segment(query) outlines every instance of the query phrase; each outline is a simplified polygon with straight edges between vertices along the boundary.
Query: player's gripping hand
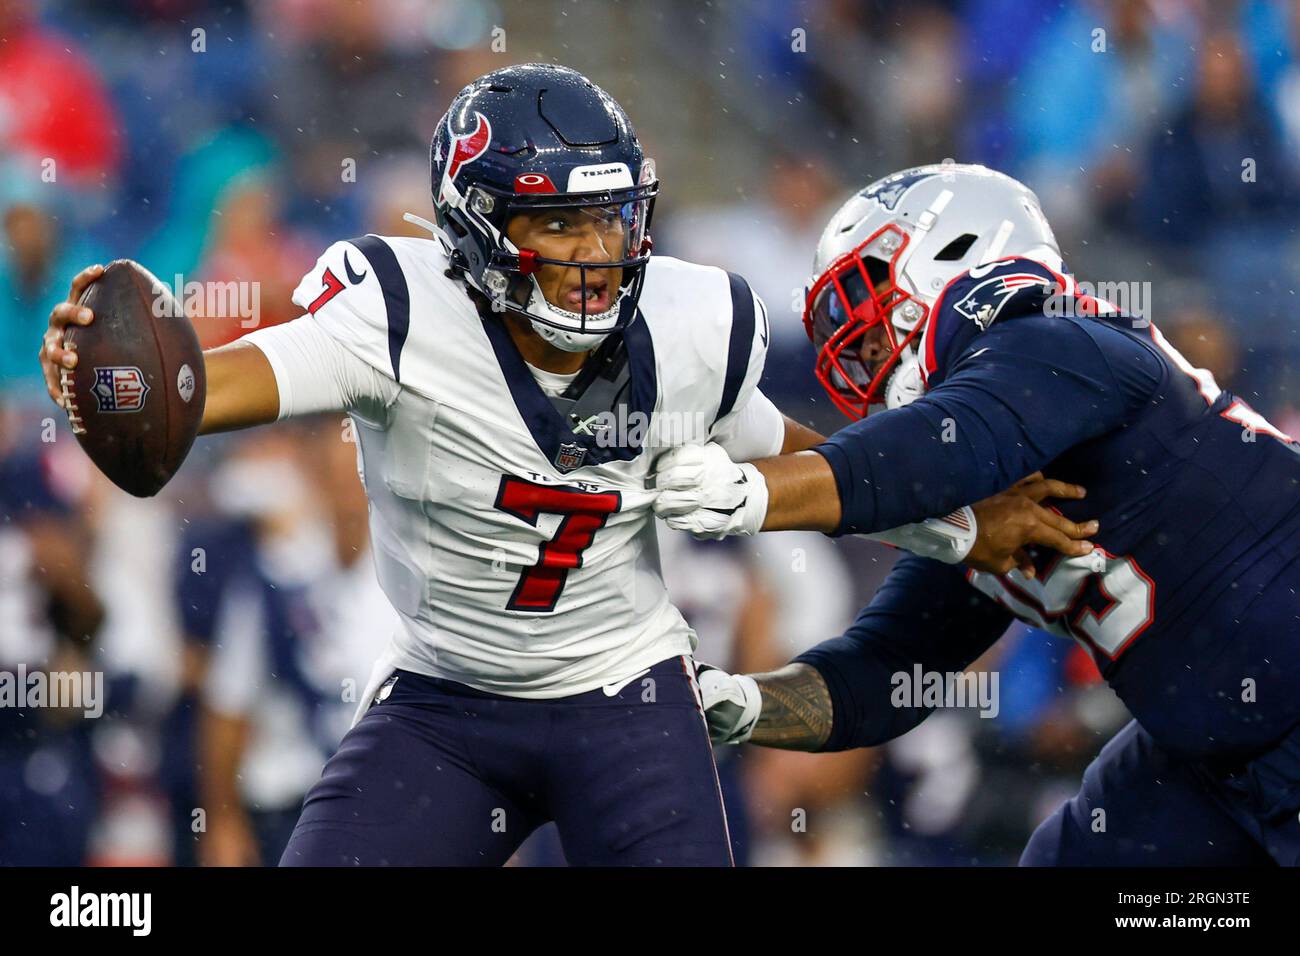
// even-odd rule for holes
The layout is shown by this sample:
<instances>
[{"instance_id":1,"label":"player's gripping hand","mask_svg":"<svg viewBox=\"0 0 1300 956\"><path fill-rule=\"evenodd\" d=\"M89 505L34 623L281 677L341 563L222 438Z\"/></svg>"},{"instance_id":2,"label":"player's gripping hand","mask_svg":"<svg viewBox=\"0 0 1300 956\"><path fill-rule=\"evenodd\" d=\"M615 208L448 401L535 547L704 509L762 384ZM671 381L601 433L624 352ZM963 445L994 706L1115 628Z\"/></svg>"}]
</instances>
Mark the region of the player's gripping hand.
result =
<instances>
[{"instance_id":1,"label":"player's gripping hand","mask_svg":"<svg viewBox=\"0 0 1300 956\"><path fill-rule=\"evenodd\" d=\"M60 378L62 371L75 368L77 360L76 352L63 349L63 330L69 325L88 325L94 319L91 310L77 304L87 287L103 274L104 266L96 264L84 269L73 279L67 300L54 306L49 317L48 327L44 334L39 355L42 370L49 395L60 407L64 405Z\"/></svg>"},{"instance_id":2,"label":"player's gripping hand","mask_svg":"<svg viewBox=\"0 0 1300 956\"><path fill-rule=\"evenodd\" d=\"M976 516L978 532L975 543L963 562L971 568L1001 575L1017 567L1028 577L1033 578L1036 572L1026 547L1033 545L1049 547L1068 557L1086 555L1094 550L1093 544L1085 539L1099 530L1098 521L1075 523L1040 504L1045 498L1082 499L1087 494L1082 487L1052 479L1045 479L1041 473L1034 473L1006 491L971 506Z\"/></svg>"},{"instance_id":3,"label":"player's gripping hand","mask_svg":"<svg viewBox=\"0 0 1300 956\"><path fill-rule=\"evenodd\" d=\"M761 692L754 679L746 675L733 675L711 665L696 662L695 667L696 677L700 690L703 708L711 740L715 744L739 744L748 740L760 716L762 703Z\"/></svg>"},{"instance_id":4,"label":"player's gripping hand","mask_svg":"<svg viewBox=\"0 0 1300 956\"><path fill-rule=\"evenodd\" d=\"M648 486L659 491L653 506L656 514L665 520L671 529L688 531L697 537L718 539L732 535L753 535L761 529L767 512L768 492L765 477L753 466L747 463L735 464L720 445L711 442L703 445L688 445L670 449L658 458Z\"/></svg>"}]
</instances>

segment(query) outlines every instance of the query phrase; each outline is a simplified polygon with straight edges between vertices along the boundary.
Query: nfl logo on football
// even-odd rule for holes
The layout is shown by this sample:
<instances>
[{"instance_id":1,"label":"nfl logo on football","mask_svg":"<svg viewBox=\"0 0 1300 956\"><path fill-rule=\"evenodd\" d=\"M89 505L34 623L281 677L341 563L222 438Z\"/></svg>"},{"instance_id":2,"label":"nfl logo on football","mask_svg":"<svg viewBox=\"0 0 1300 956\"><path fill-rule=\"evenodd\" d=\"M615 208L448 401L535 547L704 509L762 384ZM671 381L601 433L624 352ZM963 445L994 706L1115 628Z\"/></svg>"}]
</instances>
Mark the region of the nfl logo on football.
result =
<instances>
[{"instance_id":1,"label":"nfl logo on football","mask_svg":"<svg viewBox=\"0 0 1300 956\"><path fill-rule=\"evenodd\" d=\"M150 387L145 382L142 372L136 367L96 367L95 372L95 384L93 388L101 412L138 412L144 407L145 399Z\"/></svg>"}]
</instances>

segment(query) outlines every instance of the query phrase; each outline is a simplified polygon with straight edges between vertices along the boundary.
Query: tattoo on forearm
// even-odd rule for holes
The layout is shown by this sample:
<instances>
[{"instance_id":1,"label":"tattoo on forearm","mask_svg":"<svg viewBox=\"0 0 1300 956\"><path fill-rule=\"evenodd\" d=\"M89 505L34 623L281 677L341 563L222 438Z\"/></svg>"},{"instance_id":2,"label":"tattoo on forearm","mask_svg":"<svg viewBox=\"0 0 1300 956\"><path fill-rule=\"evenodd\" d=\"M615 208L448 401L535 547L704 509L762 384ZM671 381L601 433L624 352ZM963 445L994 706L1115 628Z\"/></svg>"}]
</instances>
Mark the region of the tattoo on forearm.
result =
<instances>
[{"instance_id":1,"label":"tattoo on forearm","mask_svg":"<svg viewBox=\"0 0 1300 956\"><path fill-rule=\"evenodd\" d=\"M771 673L753 675L761 690L763 700L760 718L751 737L751 742L771 747L795 750L816 750L830 738L833 717L831 700L823 678L815 668L806 664L791 664Z\"/></svg>"}]
</instances>

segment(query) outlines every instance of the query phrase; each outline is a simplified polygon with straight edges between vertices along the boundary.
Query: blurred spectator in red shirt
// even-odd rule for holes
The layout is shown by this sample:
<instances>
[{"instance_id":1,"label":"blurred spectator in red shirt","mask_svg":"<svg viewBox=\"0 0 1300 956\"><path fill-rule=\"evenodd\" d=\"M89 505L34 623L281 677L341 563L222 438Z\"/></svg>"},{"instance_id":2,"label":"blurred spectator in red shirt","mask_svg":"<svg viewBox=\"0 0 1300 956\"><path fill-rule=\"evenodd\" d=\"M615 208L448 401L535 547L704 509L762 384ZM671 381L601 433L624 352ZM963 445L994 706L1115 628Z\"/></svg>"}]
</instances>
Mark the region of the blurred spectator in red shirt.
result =
<instances>
[{"instance_id":1,"label":"blurred spectator in red shirt","mask_svg":"<svg viewBox=\"0 0 1300 956\"><path fill-rule=\"evenodd\" d=\"M0 146L10 152L20 152L55 161L55 175L82 184L112 175L116 171L121 152L116 112L97 70L73 42L50 33L37 24L28 0L0 0L0 131Z\"/></svg>"}]
</instances>

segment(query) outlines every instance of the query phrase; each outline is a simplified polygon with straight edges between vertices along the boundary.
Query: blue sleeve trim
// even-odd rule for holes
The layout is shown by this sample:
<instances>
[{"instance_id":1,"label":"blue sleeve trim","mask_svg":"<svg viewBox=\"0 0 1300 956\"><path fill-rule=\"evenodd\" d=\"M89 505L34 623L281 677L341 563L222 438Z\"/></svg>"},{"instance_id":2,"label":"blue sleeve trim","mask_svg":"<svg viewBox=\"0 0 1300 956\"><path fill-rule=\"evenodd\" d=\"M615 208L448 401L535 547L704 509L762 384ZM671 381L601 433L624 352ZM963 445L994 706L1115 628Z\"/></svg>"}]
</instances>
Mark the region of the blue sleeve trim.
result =
<instances>
[{"instance_id":1,"label":"blue sleeve trim","mask_svg":"<svg viewBox=\"0 0 1300 956\"><path fill-rule=\"evenodd\" d=\"M400 368L401 356L410 329L410 296L404 274L391 247L378 236L369 235L348 241L361 251L375 272L383 293L387 315L389 356L395 381L401 383ZM352 279L350 267L348 279Z\"/></svg>"},{"instance_id":2,"label":"blue sleeve trim","mask_svg":"<svg viewBox=\"0 0 1300 956\"><path fill-rule=\"evenodd\" d=\"M755 329L754 299L749 286L744 279L733 273L728 273L732 306L732 318L726 370L721 401L715 423L733 410L748 369Z\"/></svg>"}]
</instances>

